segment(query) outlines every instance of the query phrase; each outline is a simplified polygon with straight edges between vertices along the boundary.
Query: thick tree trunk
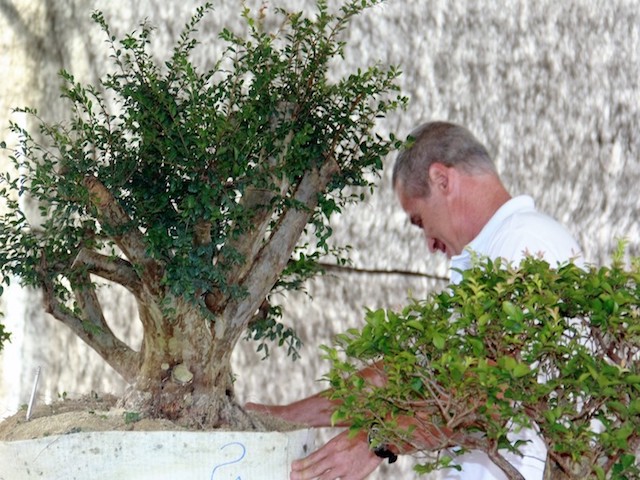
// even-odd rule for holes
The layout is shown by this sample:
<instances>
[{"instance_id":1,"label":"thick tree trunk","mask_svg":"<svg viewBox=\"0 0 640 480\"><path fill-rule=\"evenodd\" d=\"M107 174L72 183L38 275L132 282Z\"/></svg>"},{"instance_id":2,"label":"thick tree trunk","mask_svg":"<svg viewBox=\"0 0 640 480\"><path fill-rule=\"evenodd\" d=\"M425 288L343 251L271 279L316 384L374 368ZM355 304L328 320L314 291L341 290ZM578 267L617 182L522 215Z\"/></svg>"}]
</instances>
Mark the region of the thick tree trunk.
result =
<instances>
[{"instance_id":1,"label":"thick tree trunk","mask_svg":"<svg viewBox=\"0 0 640 480\"><path fill-rule=\"evenodd\" d=\"M259 428L236 402L231 364L233 347L242 333L239 329L224 329L216 326L216 322L205 316L197 305L179 299L168 309L163 310L150 302L145 304L139 303L140 316L145 327L145 335L141 352L142 360L139 372L123 400L123 407L153 417L168 418L191 428L205 429L225 427L242 430L250 430ZM166 315L171 311L171 319ZM221 324L223 319L216 321Z\"/></svg>"}]
</instances>

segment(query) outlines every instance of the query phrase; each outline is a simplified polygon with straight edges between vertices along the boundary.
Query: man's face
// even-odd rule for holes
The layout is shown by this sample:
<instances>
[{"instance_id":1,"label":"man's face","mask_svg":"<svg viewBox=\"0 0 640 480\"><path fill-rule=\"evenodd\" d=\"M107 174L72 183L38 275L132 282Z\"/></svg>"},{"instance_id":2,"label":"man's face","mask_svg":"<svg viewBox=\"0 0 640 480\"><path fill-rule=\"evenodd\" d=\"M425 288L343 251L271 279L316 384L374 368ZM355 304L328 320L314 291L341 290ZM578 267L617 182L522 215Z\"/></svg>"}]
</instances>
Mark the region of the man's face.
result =
<instances>
[{"instance_id":1,"label":"man's face","mask_svg":"<svg viewBox=\"0 0 640 480\"><path fill-rule=\"evenodd\" d=\"M429 250L433 253L439 251L445 254L449 258L462 252L460 246L459 248L446 190L432 183L428 197L413 197L405 193L401 185L397 185L396 192L403 209L407 214L411 223L423 231Z\"/></svg>"}]
</instances>

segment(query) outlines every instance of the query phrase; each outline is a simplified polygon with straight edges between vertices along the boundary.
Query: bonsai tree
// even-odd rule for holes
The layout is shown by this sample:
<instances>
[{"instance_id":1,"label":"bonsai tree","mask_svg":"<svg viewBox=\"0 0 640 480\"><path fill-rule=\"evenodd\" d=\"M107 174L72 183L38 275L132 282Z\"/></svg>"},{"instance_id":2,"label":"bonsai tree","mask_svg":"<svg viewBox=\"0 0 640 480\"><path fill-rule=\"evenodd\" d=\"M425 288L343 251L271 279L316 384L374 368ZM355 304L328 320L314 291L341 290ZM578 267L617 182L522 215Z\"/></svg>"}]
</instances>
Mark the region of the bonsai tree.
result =
<instances>
[{"instance_id":1,"label":"bonsai tree","mask_svg":"<svg viewBox=\"0 0 640 480\"><path fill-rule=\"evenodd\" d=\"M330 248L327 241L332 232L327 220L348 203L363 198L353 187L370 187L386 155L397 146L396 138L375 133L376 120L406 103L395 83L400 72L394 67L369 66L340 79L330 81L329 64L342 56L346 46L341 36L353 18L380 0L349 0L334 13L320 0L313 18L278 9L279 30L265 32L263 10L255 17L246 8L242 15L248 26L246 37L224 28L218 37L227 48L209 69L194 63L198 24L213 7L209 4L199 8L183 31L167 63L154 59L148 51L154 29L144 22L136 32L117 40L101 12L92 15L109 40L113 70L97 85L82 85L64 70L62 95L68 102L69 122L50 124L31 109L22 109L38 121L37 134L11 124L22 140L11 156L19 176L1 175L0 192L6 208L0 220L0 270L5 285L11 278L42 290L46 312L70 328L131 385L122 401L125 408L147 416L169 418L193 427L252 427L251 421L236 404L230 360L235 345L245 334L260 341L275 340L296 355L297 336L279 322L280 309L270 304L271 294L300 286L301 281L319 271L318 259L333 254L342 262L341 251ZM133 297L144 332L140 352L115 336L105 320L97 291L109 281L124 286ZM39 213L31 216L21 206L26 195L38 204Z\"/></svg>"},{"instance_id":2,"label":"bonsai tree","mask_svg":"<svg viewBox=\"0 0 640 480\"><path fill-rule=\"evenodd\" d=\"M571 263L553 269L542 259L527 257L518 268L500 261L478 260L475 268L464 272L464 281L441 293L428 296L425 300L414 300L402 311L369 311L364 329L350 331L340 336L333 348L325 348L333 366L327 377L332 387L332 397L343 400L333 419L350 421L354 431L365 429L376 432L372 441L403 446L404 450L426 453L424 463L415 468L422 473L442 468L461 468L453 464L454 456L471 449L482 450L512 479L524 478L505 460L501 449L519 453L522 442L508 439L508 432L536 424L547 447L546 478L580 479L591 478L640 478L640 469L635 455L640 443L640 263L637 259L626 270L621 247L610 266L581 268ZM354 373L365 365L379 369L388 381L383 386L371 384ZM417 424L426 428L435 444L427 445L414 434Z\"/></svg>"}]
</instances>

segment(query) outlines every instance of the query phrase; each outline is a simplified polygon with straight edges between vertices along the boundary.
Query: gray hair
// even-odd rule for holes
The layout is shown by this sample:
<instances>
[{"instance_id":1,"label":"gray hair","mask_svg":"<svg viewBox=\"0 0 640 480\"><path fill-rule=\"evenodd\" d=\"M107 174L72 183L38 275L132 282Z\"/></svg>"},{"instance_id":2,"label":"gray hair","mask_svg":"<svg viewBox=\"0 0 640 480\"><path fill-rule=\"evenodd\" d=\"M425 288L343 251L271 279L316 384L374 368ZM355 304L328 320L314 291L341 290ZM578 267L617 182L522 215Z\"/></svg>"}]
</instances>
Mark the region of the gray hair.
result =
<instances>
[{"instance_id":1,"label":"gray hair","mask_svg":"<svg viewBox=\"0 0 640 480\"><path fill-rule=\"evenodd\" d=\"M392 184L395 190L400 183L406 193L413 197L425 197L429 195L429 168L435 161L449 167L456 167L471 175L484 173L497 174L495 166L485 147L465 127L446 122L427 122L418 127L410 133L406 147L398 154L393 171Z\"/></svg>"}]
</instances>

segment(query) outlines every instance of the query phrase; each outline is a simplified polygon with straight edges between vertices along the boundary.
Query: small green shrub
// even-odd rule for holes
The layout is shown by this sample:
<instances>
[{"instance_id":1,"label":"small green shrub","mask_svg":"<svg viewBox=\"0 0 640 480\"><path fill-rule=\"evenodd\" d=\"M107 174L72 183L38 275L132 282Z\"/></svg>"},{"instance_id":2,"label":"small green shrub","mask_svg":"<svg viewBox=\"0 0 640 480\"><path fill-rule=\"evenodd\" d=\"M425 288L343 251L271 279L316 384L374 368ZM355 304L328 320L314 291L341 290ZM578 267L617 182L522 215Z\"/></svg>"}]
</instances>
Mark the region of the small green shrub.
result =
<instances>
[{"instance_id":1,"label":"small green shrub","mask_svg":"<svg viewBox=\"0 0 640 480\"><path fill-rule=\"evenodd\" d=\"M335 347L325 349L334 366L327 376L332 388L332 398L343 400L333 419L351 421L353 431L376 425L380 441L412 444L417 451L441 452L430 456L416 470L426 472L451 466L451 453L481 448L500 466L504 459L497 449L519 451L521 444L509 441L507 434L512 427L538 425L548 449L547 467L569 478L638 478L640 474L635 455L640 442L640 263L636 259L625 269L620 250L610 266L581 268L571 263L554 268L538 258L527 257L519 267L485 259L464 274L463 282L424 300L414 300L402 311L369 311L362 331L352 330L338 337ZM411 416L414 423L433 424L440 433L438 445L429 447L412 442L412 428L400 428L398 419ZM384 386L376 387L354 373L363 367L375 365L388 380Z\"/></svg>"}]
</instances>

